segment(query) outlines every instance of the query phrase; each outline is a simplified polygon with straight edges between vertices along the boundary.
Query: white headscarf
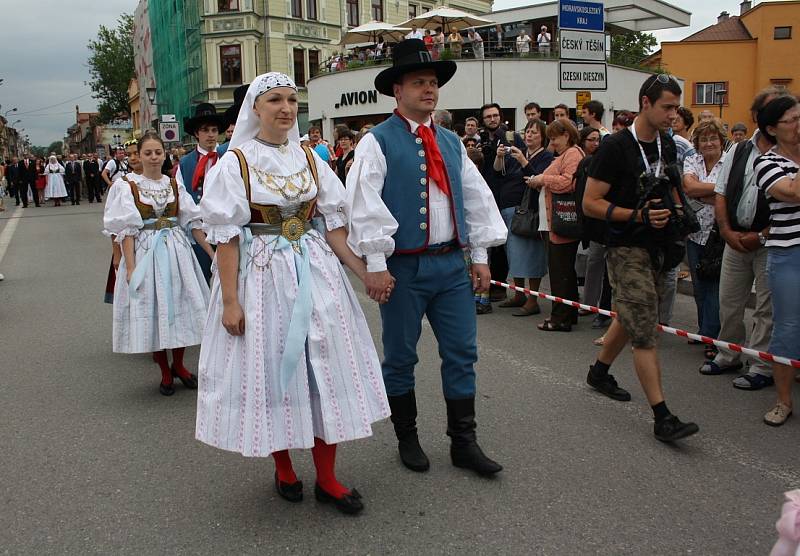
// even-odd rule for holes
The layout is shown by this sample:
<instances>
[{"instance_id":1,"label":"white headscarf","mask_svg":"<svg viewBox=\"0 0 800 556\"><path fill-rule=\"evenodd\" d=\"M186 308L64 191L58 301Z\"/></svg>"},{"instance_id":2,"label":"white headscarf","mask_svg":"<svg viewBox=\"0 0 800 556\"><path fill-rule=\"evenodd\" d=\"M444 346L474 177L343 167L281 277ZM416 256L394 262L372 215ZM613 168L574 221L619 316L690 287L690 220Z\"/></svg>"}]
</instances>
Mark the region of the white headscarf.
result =
<instances>
[{"instance_id":1,"label":"white headscarf","mask_svg":"<svg viewBox=\"0 0 800 556\"><path fill-rule=\"evenodd\" d=\"M51 155L48 160L48 169L53 170L51 171L56 171L61 168L61 166L56 156L52 155Z\"/></svg>"},{"instance_id":2,"label":"white headscarf","mask_svg":"<svg viewBox=\"0 0 800 556\"><path fill-rule=\"evenodd\" d=\"M256 137L260 129L260 121L254 110L254 105L257 98L270 90L281 87L288 87L297 91L297 87L291 78L283 73L275 72L269 72L255 78L249 86L236 122L233 135L229 144L229 150L240 146L245 142ZM288 133L288 140L299 144L300 138L298 125L296 120L293 127Z\"/></svg>"}]
</instances>

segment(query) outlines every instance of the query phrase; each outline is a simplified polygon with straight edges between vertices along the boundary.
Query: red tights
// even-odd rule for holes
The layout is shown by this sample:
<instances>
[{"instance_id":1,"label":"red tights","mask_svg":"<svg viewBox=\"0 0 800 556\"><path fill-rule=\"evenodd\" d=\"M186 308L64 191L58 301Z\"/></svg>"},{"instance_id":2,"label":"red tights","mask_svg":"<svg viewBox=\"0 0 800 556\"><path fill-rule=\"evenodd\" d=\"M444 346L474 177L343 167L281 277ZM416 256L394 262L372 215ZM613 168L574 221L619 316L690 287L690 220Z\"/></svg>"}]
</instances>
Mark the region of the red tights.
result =
<instances>
[{"instance_id":1,"label":"red tights","mask_svg":"<svg viewBox=\"0 0 800 556\"><path fill-rule=\"evenodd\" d=\"M162 375L162 384L172 384L172 370L174 368L175 375L184 378L188 378L192 375L185 367L183 361L185 348L177 348L172 349L173 361L172 369L168 362L166 350L153 352L153 360L159 365Z\"/></svg>"},{"instance_id":2,"label":"red tights","mask_svg":"<svg viewBox=\"0 0 800 556\"><path fill-rule=\"evenodd\" d=\"M319 438L315 438L315 444L311 451L317 474L317 482L324 491L338 499L351 492L335 478L335 466L336 444L327 444ZM288 450L282 450L272 454L276 467L278 478L281 482L291 484L297 481L292 465Z\"/></svg>"}]
</instances>

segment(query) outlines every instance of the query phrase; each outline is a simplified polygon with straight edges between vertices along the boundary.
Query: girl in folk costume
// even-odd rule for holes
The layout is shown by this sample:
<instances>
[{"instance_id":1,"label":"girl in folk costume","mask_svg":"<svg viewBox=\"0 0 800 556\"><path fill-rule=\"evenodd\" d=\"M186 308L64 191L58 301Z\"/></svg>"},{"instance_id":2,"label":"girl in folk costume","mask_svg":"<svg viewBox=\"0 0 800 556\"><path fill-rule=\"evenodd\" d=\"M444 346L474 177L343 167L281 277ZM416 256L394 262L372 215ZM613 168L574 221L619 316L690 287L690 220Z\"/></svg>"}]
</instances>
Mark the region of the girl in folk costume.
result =
<instances>
[{"instance_id":1,"label":"girl in folk costume","mask_svg":"<svg viewBox=\"0 0 800 556\"><path fill-rule=\"evenodd\" d=\"M111 304L113 303L116 275L122 256L122 251L119 243L115 242L115 236L105 231L103 233L111 238L112 248L112 258L110 263L108 272L104 298L104 302ZM138 142L135 140L129 140L124 145L127 156L127 165L130 172L126 172L120 173L114 183L119 180L126 178L130 180L136 180L131 174L142 175L142 166L138 151Z\"/></svg>"},{"instance_id":2,"label":"girl in folk costume","mask_svg":"<svg viewBox=\"0 0 800 556\"><path fill-rule=\"evenodd\" d=\"M211 254L211 250L201 229L199 209L185 189L174 180L160 173L165 154L163 143L156 133L148 132L138 141L138 151L142 166L142 175L128 174L109 190L104 219L106 231L116 236L115 241L121 244L123 256L119 266L120 279L115 284L113 310L113 351L119 353L152 353L161 370L160 392L167 397L174 393L173 377L177 377L187 388L197 389L197 378L184 367L184 347L199 344L206 316L209 292L186 231L190 229L193 238ZM168 363L166 349L171 349L173 356L172 367Z\"/></svg>"},{"instance_id":3,"label":"girl in folk costume","mask_svg":"<svg viewBox=\"0 0 800 556\"><path fill-rule=\"evenodd\" d=\"M357 491L338 483L334 471L336 444L372 435L372 423L390 416L379 362L363 313L339 260L363 279L367 267L347 246L343 206L346 191L329 166L310 150L300 146L297 124L298 98L296 84L285 74L273 72L259 76L250 84L227 152L209 174L200 209L209 242L217 244L217 278L213 280L209 315L201 349L196 437L204 443L252 457L273 457L276 466L275 486L280 497L293 502L302 500L302 484L294 473L288 449L311 448L317 475L315 494L317 501L333 503L343 513L358 513L364 506ZM327 232L324 236L311 228L310 219L317 213L324 217ZM385 303L392 287L367 293L374 299Z\"/></svg>"},{"instance_id":4,"label":"girl in folk costume","mask_svg":"<svg viewBox=\"0 0 800 556\"><path fill-rule=\"evenodd\" d=\"M48 164L44 167L44 174L47 178L47 183L44 194L45 200L53 198L56 206L61 206L61 199L67 197L67 193L64 180L64 176L65 170L64 166L60 164L55 155L50 155Z\"/></svg>"}]
</instances>

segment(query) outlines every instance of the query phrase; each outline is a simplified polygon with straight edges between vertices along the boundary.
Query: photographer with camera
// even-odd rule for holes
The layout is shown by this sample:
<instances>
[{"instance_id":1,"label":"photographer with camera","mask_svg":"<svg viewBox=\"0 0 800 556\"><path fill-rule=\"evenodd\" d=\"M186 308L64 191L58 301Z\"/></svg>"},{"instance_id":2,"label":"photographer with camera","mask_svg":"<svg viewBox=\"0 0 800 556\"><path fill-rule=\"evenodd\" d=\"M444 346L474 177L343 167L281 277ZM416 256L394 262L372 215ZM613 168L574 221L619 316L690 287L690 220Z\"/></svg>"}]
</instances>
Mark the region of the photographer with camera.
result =
<instances>
[{"instance_id":1,"label":"photographer with camera","mask_svg":"<svg viewBox=\"0 0 800 556\"><path fill-rule=\"evenodd\" d=\"M637 375L654 414L654 434L659 441L670 442L698 433L697 424L683 422L670 412L665 403L661 381L661 371L656 348L659 301L665 290L665 275L686 255L683 240L689 231L697 231L697 221L684 203L675 144L667 134L680 103L681 87L670 75L662 74L649 77L639 91L640 111L632 126L603 140L590 166L583 204L584 214L607 222L607 263L617 316L608 331L596 362L590 368L587 378L588 384L608 397L620 401L630 401L630 393L619 387L608 369L630 340Z\"/></svg>"},{"instance_id":2,"label":"photographer with camera","mask_svg":"<svg viewBox=\"0 0 800 556\"><path fill-rule=\"evenodd\" d=\"M480 146L484 159L484 165L479 169L492 192L498 207L501 211L518 205L526 187L522 168L519 162L512 154L512 147L517 149L517 152L525 152L527 148L521 136L508 128L503 122L501 107L496 102L481 106L480 112L484 127L480 132ZM505 282L510 271L505 248L497 247L490 250L490 267L493 280ZM500 301L506 298L506 289L492 285L491 296L492 301Z\"/></svg>"}]
</instances>

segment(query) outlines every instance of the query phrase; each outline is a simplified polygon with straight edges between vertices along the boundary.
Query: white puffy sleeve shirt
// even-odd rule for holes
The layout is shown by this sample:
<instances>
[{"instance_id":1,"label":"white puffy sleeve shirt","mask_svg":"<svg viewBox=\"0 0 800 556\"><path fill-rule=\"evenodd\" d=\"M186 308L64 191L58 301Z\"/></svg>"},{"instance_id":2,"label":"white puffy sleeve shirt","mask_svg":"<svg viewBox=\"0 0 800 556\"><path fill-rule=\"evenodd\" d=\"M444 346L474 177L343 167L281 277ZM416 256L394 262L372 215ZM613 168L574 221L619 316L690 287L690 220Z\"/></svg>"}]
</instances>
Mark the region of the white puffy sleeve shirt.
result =
<instances>
[{"instance_id":1,"label":"white puffy sleeve shirt","mask_svg":"<svg viewBox=\"0 0 800 556\"><path fill-rule=\"evenodd\" d=\"M347 178L347 202L345 211L349 219L348 243L355 253L366 258L368 272L386 271L386 259L393 254L395 247L393 236L399 227L397 221L383 202L382 191L388 170L386 160L378 142L372 134L367 134L357 145L353 164ZM507 229L488 186L476 166L467 156L466 150L462 143L461 147L462 167L461 177L467 238L473 263L488 263L487 247L503 244L506 240ZM429 244L445 243L456 237L450 208L450 199L433 183L429 190ZM409 121L413 133L419 125Z\"/></svg>"},{"instance_id":2,"label":"white puffy sleeve shirt","mask_svg":"<svg viewBox=\"0 0 800 556\"><path fill-rule=\"evenodd\" d=\"M126 236L136 236L143 227L144 222L136 206L129 184L121 179L114 180L114 185L109 189L104 212L104 235L116 235L116 241L121 243ZM141 203L152 206L157 215L162 214L167 205L175 201L169 177L164 176L158 181L148 179L136 174L126 174L126 178L136 183L139 190L139 199ZM178 183L179 211L177 217L178 225L187 230L201 227L199 208L183 186ZM164 198L154 194L158 192L166 192Z\"/></svg>"},{"instance_id":3,"label":"white puffy sleeve shirt","mask_svg":"<svg viewBox=\"0 0 800 556\"><path fill-rule=\"evenodd\" d=\"M252 139L239 147L245 157L249 168L251 199L254 204L285 206L311 200L317 196L317 210L324 218L328 231L345 226L344 212L345 194L343 185L331 168L312 151L319 179L318 187L312 180L309 190L296 198L287 198L279 192L265 183L268 174L277 177L271 185L280 184L285 177L297 176L303 172L310 173L305 152L298 144L290 143L285 153L276 148L264 145ZM241 233L243 227L250 222L250 210L237 156L229 149L209 172L205 180L204 193L200 203L200 210L207 239L212 244L226 243ZM290 197L290 192L283 191Z\"/></svg>"}]
</instances>

